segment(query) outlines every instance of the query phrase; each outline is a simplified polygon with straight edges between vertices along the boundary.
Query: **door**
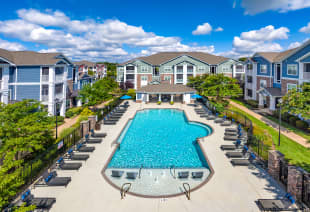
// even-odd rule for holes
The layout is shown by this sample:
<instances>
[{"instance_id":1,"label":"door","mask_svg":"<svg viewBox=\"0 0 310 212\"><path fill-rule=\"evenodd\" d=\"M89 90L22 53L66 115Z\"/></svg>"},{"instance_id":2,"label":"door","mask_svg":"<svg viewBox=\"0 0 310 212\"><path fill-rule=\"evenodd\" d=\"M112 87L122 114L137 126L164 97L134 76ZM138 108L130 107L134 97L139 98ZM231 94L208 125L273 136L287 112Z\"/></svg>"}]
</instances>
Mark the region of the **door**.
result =
<instances>
[{"instance_id":1,"label":"door","mask_svg":"<svg viewBox=\"0 0 310 212\"><path fill-rule=\"evenodd\" d=\"M148 83L148 76L142 76L141 79L141 87L146 86Z\"/></svg>"},{"instance_id":2,"label":"door","mask_svg":"<svg viewBox=\"0 0 310 212\"><path fill-rule=\"evenodd\" d=\"M216 74L216 66L211 66L211 74Z\"/></svg>"},{"instance_id":3,"label":"door","mask_svg":"<svg viewBox=\"0 0 310 212\"><path fill-rule=\"evenodd\" d=\"M281 64L276 64L276 71L275 76L276 74L275 78L275 82L277 83L281 83Z\"/></svg>"}]
</instances>

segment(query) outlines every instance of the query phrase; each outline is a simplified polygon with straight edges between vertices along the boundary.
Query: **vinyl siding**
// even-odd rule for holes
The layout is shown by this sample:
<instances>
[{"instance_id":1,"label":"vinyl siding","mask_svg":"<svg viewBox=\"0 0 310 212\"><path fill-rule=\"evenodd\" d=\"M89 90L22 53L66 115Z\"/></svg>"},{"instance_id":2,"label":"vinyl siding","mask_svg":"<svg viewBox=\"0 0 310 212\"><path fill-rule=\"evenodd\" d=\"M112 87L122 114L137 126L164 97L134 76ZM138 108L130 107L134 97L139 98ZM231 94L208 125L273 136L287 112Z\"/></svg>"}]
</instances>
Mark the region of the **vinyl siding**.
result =
<instances>
[{"instance_id":1,"label":"vinyl siding","mask_svg":"<svg viewBox=\"0 0 310 212\"><path fill-rule=\"evenodd\" d=\"M306 63L310 63L310 56L307 57L300 61Z\"/></svg>"},{"instance_id":2,"label":"vinyl siding","mask_svg":"<svg viewBox=\"0 0 310 212\"><path fill-rule=\"evenodd\" d=\"M225 62L219 65L218 64L217 73L231 73L232 75L233 71L232 64L233 66L236 62L233 60L229 60ZM226 67L228 68L228 72L226 69L226 71L222 68Z\"/></svg>"},{"instance_id":3,"label":"vinyl siding","mask_svg":"<svg viewBox=\"0 0 310 212\"><path fill-rule=\"evenodd\" d=\"M257 75L260 76L270 76L271 71L272 67L270 62L268 62L265 58L261 57L254 57L253 59L256 63L257 61ZM261 65L267 65L267 71L266 73L262 73L261 70Z\"/></svg>"},{"instance_id":4,"label":"vinyl siding","mask_svg":"<svg viewBox=\"0 0 310 212\"><path fill-rule=\"evenodd\" d=\"M21 66L17 67L17 82L40 82L40 67L38 66Z\"/></svg>"},{"instance_id":5,"label":"vinyl siding","mask_svg":"<svg viewBox=\"0 0 310 212\"><path fill-rule=\"evenodd\" d=\"M9 89L11 93L11 100L15 100L15 86L11 85L9 85Z\"/></svg>"},{"instance_id":6,"label":"vinyl siding","mask_svg":"<svg viewBox=\"0 0 310 212\"><path fill-rule=\"evenodd\" d=\"M9 83L14 83L16 80L16 68L14 67L10 67L9 70Z\"/></svg>"},{"instance_id":7,"label":"vinyl siding","mask_svg":"<svg viewBox=\"0 0 310 212\"><path fill-rule=\"evenodd\" d=\"M73 67L72 66L68 66L68 70L67 79L72 79L73 75Z\"/></svg>"},{"instance_id":8,"label":"vinyl siding","mask_svg":"<svg viewBox=\"0 0 310 212\"><path fill-rule=\"evenodd\" d=\"M16 100L18 100L20 101L24 99L31 99L40 100L40 85L17 85L16 88Z\"/></svg>"},{"instance_id":9,"label":"vinyl siding","mask_svg":"<svg viewBox=\"0 0 310 212\"><path fill-rule=\"evenodd\" d=\"M153 70L153 67L149 64L146 63L142 61L136 61L135 60L134 65L137 66L137 73L146 74L151 74ZM145 67L146 69L146 71L142 71L142 67Z\"/></svg>"}]
</instances>

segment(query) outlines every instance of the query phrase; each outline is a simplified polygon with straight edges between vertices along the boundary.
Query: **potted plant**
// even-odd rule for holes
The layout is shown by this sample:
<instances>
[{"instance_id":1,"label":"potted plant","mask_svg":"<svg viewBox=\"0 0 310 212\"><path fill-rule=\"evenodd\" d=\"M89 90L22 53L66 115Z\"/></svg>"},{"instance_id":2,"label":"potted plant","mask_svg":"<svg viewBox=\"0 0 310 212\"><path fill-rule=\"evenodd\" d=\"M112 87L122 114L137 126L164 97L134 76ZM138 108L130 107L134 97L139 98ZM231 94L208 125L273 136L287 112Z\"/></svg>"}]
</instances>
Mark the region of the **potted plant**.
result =
<instances>
[{"instance_id":1,"label":"potted plant","mask_svg":"<svg viewBox=\"0 0 310 212\"><path fill-rule=\"evenodd\" d=\"M157 104L160 105L161 105L161 101L158 101Z\"/></svg>"},{"instance_id":2,"label":"potted plant","mask_svg":"<svg viewBox=\"0 0 310 212\"><path fill-rule=\"evenodd\" d=\"M174 101L170 101L170 105L173 105L174 103Z\"/></svg>"}]
</instances>

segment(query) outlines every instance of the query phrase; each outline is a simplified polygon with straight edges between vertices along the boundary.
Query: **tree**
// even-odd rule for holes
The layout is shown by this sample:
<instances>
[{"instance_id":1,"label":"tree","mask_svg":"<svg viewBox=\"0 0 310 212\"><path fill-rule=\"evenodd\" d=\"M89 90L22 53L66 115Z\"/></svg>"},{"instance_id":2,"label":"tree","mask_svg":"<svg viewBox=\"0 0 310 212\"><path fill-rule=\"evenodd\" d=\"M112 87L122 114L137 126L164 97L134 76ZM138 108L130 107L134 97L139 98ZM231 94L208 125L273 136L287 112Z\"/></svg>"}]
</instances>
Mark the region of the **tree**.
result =
<instances>
[{"instance_id":1,"label":"tree","mask_svg":"<svg viewBox=\"0 0 310 212\"><path fill-rule=\"evenodd\" d=\"M136 94L135 89L128 89L127 94L127 95L132 97L134 100L136 98Z\"/></svg>"},{"instance_id":2,"label":"tree","mask_svg":"<svg viewBox=\"0 0 310 212\"><path fill-rule=\"evenodd\" d=\"M201 91L201 86L205 80L209 75L207 74L203 74L205 75L201 75L194 77L189 77L188 79L187 86L191 87L197 90L199 92L197 93L201 93L202 89Z\"/></svg>"},{"instance_id":3,"label":"tree","mask_svg":"<svg viewBox=\"0 0 310 212\"><path fill-rule=\"evenodd\" d=\"M46 109L37 101L33 100L25 100L23 101L8 105L0 104L0 138L1 142L0 151L0 210L7 204L11 197L15 195L20 187L24 184L24 180L22 177L23 165L44 150L54 142L53 131L53 124L52 117L48 116Z\"/></svg>"},{"instance_id":4,"label":"tree","mask_svg":"<svg viewBox=\"0 0 310 212\"><path fill-rule=\"evenodd\" d=\"M228 77L223 74L217 74L215 75L208 75L204 80L200 87L203 95L211 97L215 97L217 101L223 101L223 98L228 97L237 97L241 95L242 91L236 79Z\"/></svg>"},{"instance_id":5,"label":"tree","mask_svg":"<svg viewBox=\"0 0 310 212\"><path fill-rule=\"evenodd\" d=\"M282 98L283 101L281 105L282 107L282 111L284 112L288 112L292 114L296 114L300 115L304 118L306 119L310 119L310 83L305 83L302 85L297 89L292 89L288 91L286 95Z\"/></svg>"}]
</instances>

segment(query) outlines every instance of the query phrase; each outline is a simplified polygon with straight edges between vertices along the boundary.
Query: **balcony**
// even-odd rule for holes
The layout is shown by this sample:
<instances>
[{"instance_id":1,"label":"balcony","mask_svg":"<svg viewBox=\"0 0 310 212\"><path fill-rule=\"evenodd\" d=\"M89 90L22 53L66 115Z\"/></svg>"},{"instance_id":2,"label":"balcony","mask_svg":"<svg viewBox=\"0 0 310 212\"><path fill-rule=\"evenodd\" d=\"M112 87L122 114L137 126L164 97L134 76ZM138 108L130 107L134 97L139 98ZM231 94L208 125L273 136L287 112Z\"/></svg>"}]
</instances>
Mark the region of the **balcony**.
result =
<instances>
[{"instance_id":1,"label":"balcony","mask_svg":"<svg viewBox=\"0 0 310 212\"><path fill-rule=\"evenodd\" d=\"M63 82L64 80L64 74L56 74L55 76L55 80L56 84L58 82Z\"/></svg>"},{"instance_id":2,"label":"balcony","mask_svg":"<svg viewBox=\"0 0 310 212\"><path fill-rule=\"evenodd\" d=\"M136 72L133 70L126 70L126 74L134 74Z\"/></svg>"},{"instance_id":3,"label":"balcony","mask_svg":"<svg viewBox=\"0 0 310 212\"><path fill-rule=\"evenodd\" d=\"M55 93L55 100L57 98L58 99L62 99L63 97L63 93L62 92L60 93Z\"/></svg>"},{"instance_id":4,"label":"balcony","mask_svg":"<svg viewBox=\"0 0 310 212\"><path fill-rule=\"evenodd\" d=\"M183 79L176 79L176 83L183 83Z\"/></svg>"},{"instance_id":5,"label":"balcony","mask_svg":"<svg viewBox=\"0 0 310 212\"><path fill-rule=\"evenodd\" d=\"M308 80L310 80L310 72L303 72L303 79Z\"/></svg>"},{"instance_id":6,"label":"balcony","mask_svg":"<svg viewBox=\"0 0 310 212\"><path fill-rule=\"evenodd\" d=\"M44 82L49 82L49 75L42 75L41 77L41 81Z\"/></svg>"},{"instance_id":7,"label":"balcony","mask_svg":"<svg viewBox=\"0 0 310 212\"><path fill-rule=\"evenodd\" d=\"M177 73L183 73L183 69L177 69Z\"/></svg>"},{"instance_id":8,"label":"balcony","mask_svg":"<svg viewBox=\"0 0 310 212\"><path fill-rule=\"evenodd\" d=\"M49 97L47 96L49 95L44 95L40 96L42 97L41 101L44 102L48 102Z\"/></svg>"}]
</instances>

